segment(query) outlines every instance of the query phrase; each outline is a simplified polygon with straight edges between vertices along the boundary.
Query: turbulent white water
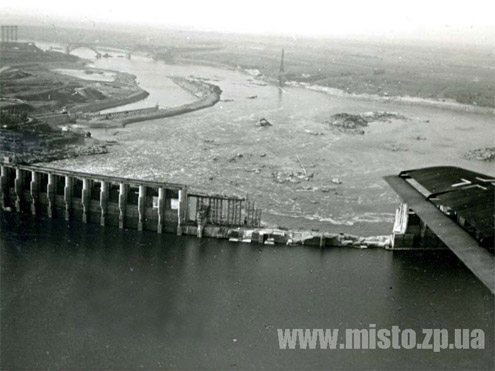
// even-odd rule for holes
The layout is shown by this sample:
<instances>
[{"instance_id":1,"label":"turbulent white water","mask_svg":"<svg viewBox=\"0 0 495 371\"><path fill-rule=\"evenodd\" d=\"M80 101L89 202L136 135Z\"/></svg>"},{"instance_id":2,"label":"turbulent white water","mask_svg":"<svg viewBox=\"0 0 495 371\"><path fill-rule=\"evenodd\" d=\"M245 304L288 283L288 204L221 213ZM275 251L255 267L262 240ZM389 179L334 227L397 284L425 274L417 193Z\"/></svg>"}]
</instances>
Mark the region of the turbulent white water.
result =
<instances>
[{"instance_id":1,"label":"turbulent white water","mask_svg":"<svg viewBox=\"0 0 495 371\"><path fill-rule=\"evenodd\" d=\"M123 129L93 131L94 136L118 141L118 145L110 147L110 154L55 162L56 166L80 170L185 183L196 189L245 195L249 194L264 209L263 220L269 224L277 224L295 228L317 228L361 234L387 234L392 228L392 216L399 200L381 177L407 169L443 165L459 166L489 174L495 173L492 163L465 159L466 152L473 149L493 146L495 135L493 115L447 109L443 107L390 100L376 100L312 90L306 87L288 86L283 89L262 83L249 74L239 71L206 66L186 65L170 65L135 55L130 61L122 58L102 58L93 62L95 67L135 74L141 87L150 92L150 97L125 108L145 107L149 105L172 106L190 102L196 98L171 82L166 76L197 77L219 86L222 90L222 100L214 107L180 116L132 124ZM324 122L335 113L361 114L375 111L393 112L408 118L382 122L375 122L364 128L365 135L351 135L330 129ZM311 181L278 183L272 174L289 174L302 171L301 164L314 175ZM255 124L262 118L268 119L274 126L261 128ZM91 59L93 52L81 49L74 52ZM342 185L331 184L333 177L341 179ZM316 190L308 192L307 185ZM326 186L331 191L321 192Z\"/></svg>"}]
</instances>

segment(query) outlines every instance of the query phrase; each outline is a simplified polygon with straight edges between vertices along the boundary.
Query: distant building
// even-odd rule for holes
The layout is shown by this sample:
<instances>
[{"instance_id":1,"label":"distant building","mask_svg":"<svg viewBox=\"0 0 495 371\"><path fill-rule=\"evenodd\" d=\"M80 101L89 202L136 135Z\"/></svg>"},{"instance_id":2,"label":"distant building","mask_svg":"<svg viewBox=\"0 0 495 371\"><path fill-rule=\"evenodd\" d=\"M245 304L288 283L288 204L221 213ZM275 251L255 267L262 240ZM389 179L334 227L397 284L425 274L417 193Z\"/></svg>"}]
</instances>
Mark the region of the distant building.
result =
<instances>
[{"instance_id":1,"label":"distant building","mask_svg":"<svg viewBox=\"0 0 495 371\"><path fill-rule=\"evenodd\" d=\"M4 42L17 42L18 38L18 26L16 25L2 25L1 28L1 41Z\"/></svg>"}]
</instances>

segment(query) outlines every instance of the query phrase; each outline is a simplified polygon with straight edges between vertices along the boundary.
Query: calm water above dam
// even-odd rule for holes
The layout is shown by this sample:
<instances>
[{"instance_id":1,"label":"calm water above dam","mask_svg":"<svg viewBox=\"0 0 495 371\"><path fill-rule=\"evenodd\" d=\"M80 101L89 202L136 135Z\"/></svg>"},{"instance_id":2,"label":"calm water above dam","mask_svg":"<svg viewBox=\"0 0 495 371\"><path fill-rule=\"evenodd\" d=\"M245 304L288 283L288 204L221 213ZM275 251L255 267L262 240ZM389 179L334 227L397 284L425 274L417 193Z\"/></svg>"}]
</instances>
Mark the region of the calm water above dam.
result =
<instances>
[{"instance_id":1,"label":"calm water above dam","mask_svg":"<svg viewBox=\"0 0 495 371\"><path fill-rule=\"evenodd\" d=\"M57 220L34 221L30 218L18 219L14 214L0 214L1 280L1 369L8 369L157 369L166 368L189 369L403 369L493 369L494 297L449 251L397 252L338 248L325 250L311 248L238 244L223 241L114 229ZM428 350L279 350L276 328L336 328L343 332L345 328L368 328L369 324L376 324L378 328L390 328L395 325L420 331L424 328L480 328L486 332L486 350L443 351L438 354Z\"/></svg>"}]
</instances>

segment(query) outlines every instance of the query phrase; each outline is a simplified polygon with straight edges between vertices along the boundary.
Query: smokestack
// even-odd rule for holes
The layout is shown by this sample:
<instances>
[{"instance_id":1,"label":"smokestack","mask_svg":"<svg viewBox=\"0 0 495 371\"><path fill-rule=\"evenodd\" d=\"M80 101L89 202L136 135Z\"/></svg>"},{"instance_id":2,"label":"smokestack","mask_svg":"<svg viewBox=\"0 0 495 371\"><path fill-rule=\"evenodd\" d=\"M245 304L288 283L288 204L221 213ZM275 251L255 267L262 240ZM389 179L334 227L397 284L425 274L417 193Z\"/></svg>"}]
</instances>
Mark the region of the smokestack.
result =
<instances>
[{"instance_id":1,"label":"smokestack","mask_svg":"<svg viewBox=\"0 0 495 371\"><path fill-rule=\"evenodd\" d=\"M18 38L18 27L17 25L12 27L14 27L14 41L17 42Z\"/></svg>"}]
</instances>

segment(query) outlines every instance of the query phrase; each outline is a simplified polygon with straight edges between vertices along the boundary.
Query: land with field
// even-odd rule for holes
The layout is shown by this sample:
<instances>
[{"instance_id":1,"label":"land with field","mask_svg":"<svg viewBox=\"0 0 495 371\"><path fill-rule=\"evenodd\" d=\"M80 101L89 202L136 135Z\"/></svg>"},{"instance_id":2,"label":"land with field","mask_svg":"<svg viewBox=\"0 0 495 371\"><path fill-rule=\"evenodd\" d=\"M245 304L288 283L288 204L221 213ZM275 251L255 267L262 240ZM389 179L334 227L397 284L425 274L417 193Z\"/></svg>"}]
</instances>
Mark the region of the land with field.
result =
<instances>
[{"instance_id":1,"label":"land with field","mask_svg":"<svg viewBox=\"0 0 495 371\"><path fill-rule=\"evenodd\" d=\"M150 54L169 63L197 63L225 66L259 72L259 76L274 81L278 80L282 49L285 50L285 80L333 88L352 94L367 94L385 97L415 97L440 101L451 101L479 107L495 108L495 54L490 46L461 45L368 39L324 38L320 39L254 35L243 35L171 30L130 29L119 32L87 30L39 28L31 27L23 31L27 37L31 36L48 41L69 42L76 40L127 49Z\"/></svg>"}]
</instances>

